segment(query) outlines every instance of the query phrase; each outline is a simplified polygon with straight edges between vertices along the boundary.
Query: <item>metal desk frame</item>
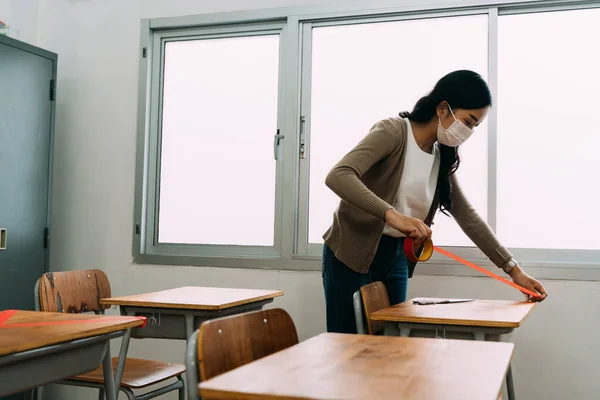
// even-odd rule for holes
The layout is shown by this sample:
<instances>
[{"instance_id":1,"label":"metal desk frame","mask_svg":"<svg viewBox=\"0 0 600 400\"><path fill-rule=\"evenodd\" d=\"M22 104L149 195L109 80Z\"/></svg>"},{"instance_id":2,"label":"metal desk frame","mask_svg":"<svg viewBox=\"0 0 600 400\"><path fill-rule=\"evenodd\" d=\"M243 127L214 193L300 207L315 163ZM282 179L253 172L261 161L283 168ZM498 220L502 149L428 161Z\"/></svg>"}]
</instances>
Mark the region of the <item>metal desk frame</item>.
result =
<instances>
[{"instance_id":1,"label":"metal desk frame","mask_svg":"<svg viewBox=\"0 0 600 400\"><path fill-rule=\"evenodd\" d=\"M232 315L261 310L265 304L273 302L273 298L271 298L228 308L216 310L203 310L147 306L149 307L122 305L119 306L121 315L126 316L143 316L147 317L148 322L146 327L142 329L136 328L132 328L132 336L135 338L146 338L165 339L184 340L189 341L194 331L198 329L201 323L208 320Z\"/></svg>"},{"instance_id":2,"label":"metal desk frame","mask_svg":"<svg viewBox=\"0 0 600 400\"><path fill-rule=\"evenodd\" d=\"M60 381L71 376L92 371L102 364L104 376L104 389L107 395L107 400L116 400L116 380L113 376L110 349L110 340L124 335L124 330L111 333L38 348L0 357L0 396L27 391L43 385Z\"/></svg>"}]
</instances>

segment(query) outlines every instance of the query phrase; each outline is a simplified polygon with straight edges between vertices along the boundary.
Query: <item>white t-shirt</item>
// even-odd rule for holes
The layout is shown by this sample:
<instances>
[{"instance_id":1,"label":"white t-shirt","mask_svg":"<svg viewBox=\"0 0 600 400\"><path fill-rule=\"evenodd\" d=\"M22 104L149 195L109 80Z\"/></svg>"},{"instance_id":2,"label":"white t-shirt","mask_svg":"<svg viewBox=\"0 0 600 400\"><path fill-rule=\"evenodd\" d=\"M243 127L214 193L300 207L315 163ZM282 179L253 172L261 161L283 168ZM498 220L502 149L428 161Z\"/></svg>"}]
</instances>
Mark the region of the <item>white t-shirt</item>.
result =
<instances>
[{"instance_id":1,"label":"white t-shirt","mask_svg":"<svg viewBox=\"0 0 600 400\"><path fill-rule=\"evenodd\" d=\"M422 220L426 218L434 198L438 177L440 158L438 146L435 143L431 154L424 152L418 145L415 140L411 125L409 120L405 118L407 125L407 136L405 161L404 168L402 173L400 186L393 206L399 212L405 215ZM383 234L395 237L404 237L405 235L390 227L386 223Z\"/></svg>"}]
</instances>

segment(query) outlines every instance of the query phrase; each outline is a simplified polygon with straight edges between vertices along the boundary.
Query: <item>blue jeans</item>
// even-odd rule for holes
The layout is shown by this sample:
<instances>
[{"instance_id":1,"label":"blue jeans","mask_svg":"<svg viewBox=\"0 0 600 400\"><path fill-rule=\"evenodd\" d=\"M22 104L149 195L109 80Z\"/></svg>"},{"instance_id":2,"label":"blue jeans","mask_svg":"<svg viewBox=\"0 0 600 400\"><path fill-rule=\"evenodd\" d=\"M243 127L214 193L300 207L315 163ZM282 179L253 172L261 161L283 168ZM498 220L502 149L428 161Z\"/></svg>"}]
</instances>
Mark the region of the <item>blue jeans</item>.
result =
<instances>
[{"instance_id":1,"label":"blue jeans","mask_svg":"<svg viewBox=\"0 0 600 400\"><path fill-rule=\"evenodd\" d=\"M353 294L363 286L373 282L380 281L385 284L392 305L406 301L408 281L408 271L407 260L403 250L403 239L394 238L383 234L379 243L377 251L368 273L362 274L352 270L339 260L335 256L331 249L324 244L323 249L322 274L326 305L327 331L339 333L357 333L353 303Z\"/></svg>"}]
</instances>

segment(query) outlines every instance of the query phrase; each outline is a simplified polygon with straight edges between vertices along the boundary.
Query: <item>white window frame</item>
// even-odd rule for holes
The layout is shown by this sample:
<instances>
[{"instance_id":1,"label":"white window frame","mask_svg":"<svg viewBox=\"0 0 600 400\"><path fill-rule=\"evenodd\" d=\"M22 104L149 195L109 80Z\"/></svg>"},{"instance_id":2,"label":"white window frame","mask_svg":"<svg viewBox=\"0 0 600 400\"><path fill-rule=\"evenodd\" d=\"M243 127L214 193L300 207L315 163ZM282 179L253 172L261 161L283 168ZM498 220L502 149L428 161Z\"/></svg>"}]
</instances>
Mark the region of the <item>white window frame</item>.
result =
<instances>
[{"instance_id":1,"label":"white window frame","mask_svg":"<svg viewBox=\"0 0 600 400\"><path fill-rule=\"evenodd\" d=\"M134 263L142 264L187 265L224 267L311 270L320 270L322 245L308 242L308 201L310 153L310 88L312 27L488 14L488 83L495 98L497 90L498 17L502 15L570 10L600 7L600 0L521 1L517 0L465 0L443 4L430 0L402 6L395 0L365 0L348 4L328 4L192 16L142 20L139 77L138 131L133 246ZM280 72L278 126L285 138L279 143L276 173L275 230L274 246L240 246L158 243L156 238L158 193L160 126L161 85L164 43L173 40L230 37L267 33L280 32ZM541 278L588 280L600 280L600 250L510 249L532 275ZM497 108L493 107L489 115L488 150L488 224L496 230ZM480 274L436 254L430 261L419 265L416 274L481 276ZM453 253L494 270L488 259L476 247L447 247ZM305 147L304 158L300 157L301 141Z\"/></svg>"},{"instance_id":2,"label":"white window frame","mask_svg":"<svg viewBox=\"0 0 600 400\"><path fill-rule=\"evenodd\" d=\"M167 43L190 40L201 40L269 35L279 35L280 45L286 21L274 22L251 23L240 26L235 25L214 27L188 28L169 30L157 30L152 33L151 41L145 51L157 56L151 58L150 89L148 96L147 141L145 151L147 172L145 180L144 214L141 225L145 228L138 231L144 236L140 243L140 252L147 256L158 255L162 256L216 258L214 257L233 258L259 258L276 259L281 257L281 186L283 163L283 157L279 156L281 144L274 147L274 158L276 165L274 246L247 246L167 243L159 243L158 237L161 154L163 87L164 71L164 50ZM282 82L281 66L283 59L280 50L279 63L280 70L278 96L282 95L281 81ZM277 127L281 125L281 101L278 107ZM265 134L277 135L277 130L275 126L272 132L265 132Z\"/></svg>"},{"instance_id":3,"label":"white window frame","mask_svg":"<svg viewBox=\"0 0 600 400\"><path fill-rule=\"evenodd\" d=\"M415 20L481 15L488 15L489 9L477 9L471 10L419 13L410 13L388 16L380 16L349 19L344 18L324 21L318 20L301 22L302 45L303 43L301 63L302 67L301 76L301 115L300 119L301 129L301 143L305 143L305 155L300 160L298 223L298 238L296 256L300 258L310 259L321 256L322 245L308 242L309 225L310 149L311 92L312 84L312 28L339 26Z\"/></svg>"}]
</instances>

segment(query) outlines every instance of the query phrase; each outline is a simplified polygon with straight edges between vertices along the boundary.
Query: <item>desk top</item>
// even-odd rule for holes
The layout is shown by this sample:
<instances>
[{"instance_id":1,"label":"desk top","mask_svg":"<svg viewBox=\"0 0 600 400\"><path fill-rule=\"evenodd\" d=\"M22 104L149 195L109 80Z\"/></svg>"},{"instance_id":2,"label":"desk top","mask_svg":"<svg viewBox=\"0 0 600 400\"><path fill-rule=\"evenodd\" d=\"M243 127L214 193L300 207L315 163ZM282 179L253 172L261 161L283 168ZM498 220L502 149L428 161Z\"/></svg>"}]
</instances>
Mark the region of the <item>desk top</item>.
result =
<instances>
[{"instance_id":1,"label":"desk top","mask_svg":"<svg viewBox=\"0 0 600 400\"><path fill-rule=\"evenodd\" d=\"M221 310L238 306L275 298L284 295L283 291L204 287L182 287L179 288L143 294L119 297L114 297L101 300L101 304L106 305L134 306L145 307L186 309L203 310Z\"/></svg>"},{"instance_id":2,"label":"desk top","mask_svg":"<svg viewBox=\"0 0 600 400\"><path fill-rule=\"evenodd\" d=\"M455 325L466 326L513 328L519 327L522 322L534 308L536 303L522 301L476 300L471 302L447 304L421 305L414 304L410 300L391 307L374 312L370 316L372 320L429 324ZM426 298L434 300L444 300L435 298Z\"/></svg>"},{"instance_id":3,"label":"desk top","mask_svg":"<svg viewBox=\"0 0 600 400\"><path fill-rule=\"evenodd\" d=\"M0 312L0 356L7 355L33 349L90 337L115 332L142 325L145 321L134 317L107 316L84 314L71 314L27 311L15 311L10 310Z\"/></svg>"},{"instance_id":4,"label":"desk top","mask_svg":"<svg viewBox=\"0 0 600 400\"><path fill-rule=\"evenodd\" d=\"M333 334L326 333L312 338L297 345L223 374L199 384L200 396L208 400L289 399L396 399L429 400L433 399L496 400L501 389L514 348L513 343L463 341L359 335Z\"/></svg>"}]
</instances>

